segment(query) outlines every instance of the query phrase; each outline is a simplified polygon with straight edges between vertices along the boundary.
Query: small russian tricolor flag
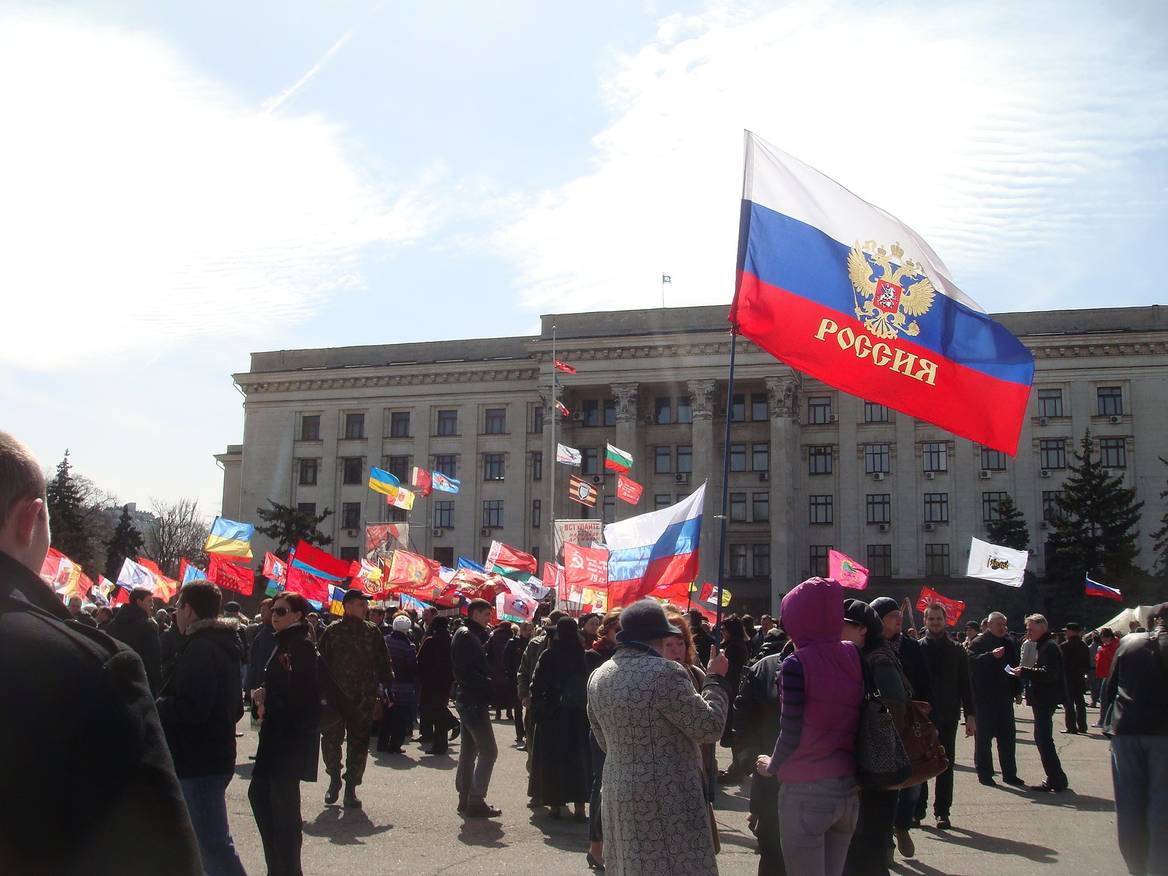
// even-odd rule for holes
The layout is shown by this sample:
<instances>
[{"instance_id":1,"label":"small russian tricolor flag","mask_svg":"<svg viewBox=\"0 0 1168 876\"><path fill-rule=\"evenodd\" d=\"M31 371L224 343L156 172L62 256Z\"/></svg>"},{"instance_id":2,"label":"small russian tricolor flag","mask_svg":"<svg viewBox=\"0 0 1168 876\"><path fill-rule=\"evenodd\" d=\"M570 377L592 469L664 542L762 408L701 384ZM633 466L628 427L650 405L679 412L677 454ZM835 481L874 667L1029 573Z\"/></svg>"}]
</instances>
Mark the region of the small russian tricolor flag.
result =
<instances>
[{"instance_id":1,"label":"small russian tricolor flag","mask_svg":"<svg viewBox=\"0 0 1168 876\"><path fill-rule=\"evenodd\" d=\"M1105 598L1118 601L1122 601L1122 596L1120 590L1116 589L1095 581L1086 576L1085 587L1085 595Z\"/></svg>"}]
</instances>

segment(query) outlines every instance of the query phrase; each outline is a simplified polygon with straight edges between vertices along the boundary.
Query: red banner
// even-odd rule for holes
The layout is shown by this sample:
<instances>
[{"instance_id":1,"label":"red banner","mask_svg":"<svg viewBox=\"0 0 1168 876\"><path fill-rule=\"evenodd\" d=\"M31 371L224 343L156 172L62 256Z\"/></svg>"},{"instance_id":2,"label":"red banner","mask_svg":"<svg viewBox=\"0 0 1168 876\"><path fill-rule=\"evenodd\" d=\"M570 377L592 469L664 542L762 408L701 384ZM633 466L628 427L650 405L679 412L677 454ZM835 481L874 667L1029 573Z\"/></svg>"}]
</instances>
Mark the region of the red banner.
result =
<instances>
[{"instance_id":1,"label":"red banner","mask_svg":"<svg viewBox=\"0 0 1168 876\"><path fill-rule=\"evenodd\" d=\"M608 550L604 548L587 548L572 544L564 544L564 565L566 585L569 592L578 592L585 588L604 589L608 588Z\"/></svg>"},{"instance_id":2,"label":"red banner","mask_svg":"<svg viewBox=\"0 0 1168 876\"><path fill-rule=\"evenodd\" d=\"M254 586L254 571L249 565L233 562L227 557L216 554L208 554L207 578L224 590L231 590L247 596L252 594Z\"/></svg>"},{"instance_id":3,"label":"red banner","mask_svg":"<svg viewBox=\"0 0 1168 876\"><path fill-rule=\"evenodd\" d=\"M262 574L264 578L282 583L285 581L287 570L287 565L286 561L279 559L274 553L266 552L264 559Z\"/></svg>"},{"instance_id":4,"label":"red banner","mask_svg":"<svg viewBox=\"0 0 1168 876\"><path fill-rule=\"evenodd\" d=\"M552 589L556 594L558 600L564 602L568 601L565 571L563 566L552 562L545 561L543 580L544 585Z\"/></svg>"},{"instance_id":5,"label":"red banner","mask_svg":"<svg viewBox=\"0 0 1168 876\"><path fill-rule=\"evenodd\" d=\"M440 565L437 561L406 551L398 550L394 552L386 580L390 588L415 596L417 591L422 591L442 583L437 579Z\"/></svg>"},{"instance_id":6,"label":"red banner","mask_svg":"<svg viewBox=\"0 0 1168 876\"><path fill-rule=\"evenodd\" d=\"M288 592L299 593L307 599L326 605L329 601L329 593L330 581L312 574L304 570L288 566L284 588Z\"/></svg>"},{"instance_id":7,"label":"red banner","mask_svg":"<svg viewBox=\"0 0 1168 876\"><path fill-rule=\"evenodd\" d=\"M359 565L349 561L341 560L301 539L295 547L294 559L322 573L340 578L350 577L359 571Z\"/></svg>"},{"instance_id":8,"label":"red banner","mask_svg":"<svg viewBox=\"0 0 1168 876\"><path fill-rule=\"evenodd\" d=\"M955 626L965 609L966 605L963 601L947 598L926 586L922 589L916 605L918 611L925 612L929 604L934 602L943 606L946 611L946 620L947 626Z\"/></svg>"},{"instance_id":9,"label":"red banner","mask_svg":"<svg viewBox=\"0 0 1168 876\"><path fill-rule=\"evenodd\" d=\"M617 486L616 493L618 498L630 504L636 505L640 500L643 490L642 485L626 477L622 474L618 474L617 479Z\"/></svg>"}]
</instances>

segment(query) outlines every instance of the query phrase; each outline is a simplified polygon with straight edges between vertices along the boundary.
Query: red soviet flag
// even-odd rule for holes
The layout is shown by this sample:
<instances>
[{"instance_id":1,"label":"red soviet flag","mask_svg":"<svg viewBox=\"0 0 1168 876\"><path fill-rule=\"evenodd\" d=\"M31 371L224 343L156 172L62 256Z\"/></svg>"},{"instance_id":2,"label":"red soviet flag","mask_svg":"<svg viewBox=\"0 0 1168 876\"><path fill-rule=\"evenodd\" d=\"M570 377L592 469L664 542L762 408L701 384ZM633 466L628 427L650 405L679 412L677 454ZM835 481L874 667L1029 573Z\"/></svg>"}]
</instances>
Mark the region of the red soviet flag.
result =
<instances>
[{"instance_id":1,"label":"red soviet flag","mask_svg":"<svg viewBox=\"0 0 1168 876\"><path fill-rule=\"evenodd\" d=\"M231 590L246 596L252 594L254 583L254 574L252 568L247 565L230 561L227 557L212 553L208 555L207 578L213 583L224 589Z\"/></svg>"},{"instance_id":2,"label":"red soviet flag","mask_svg":"<svg viewBox=\"0 0 1168 876\"><path fill-rule=\"evenodd\" d=\"M967 605L962 601L945 597L925 585L922 589L916 605L917 609L923 613L930 603L938 603L946 609L946 626L955 626Z\"/></svg>"},{"instance_id":3,"label":"red soviet flag","mask_svg":"<svg viewBox=\"0 0 1168 876\"><path fill-rule=\"evenodd\" d=\"M617 479L617 497L622 500L630 504L636 505L639 501L643 491L642 485L626 477L622 474L618 474Z\"/></svg>"}]
</instances>

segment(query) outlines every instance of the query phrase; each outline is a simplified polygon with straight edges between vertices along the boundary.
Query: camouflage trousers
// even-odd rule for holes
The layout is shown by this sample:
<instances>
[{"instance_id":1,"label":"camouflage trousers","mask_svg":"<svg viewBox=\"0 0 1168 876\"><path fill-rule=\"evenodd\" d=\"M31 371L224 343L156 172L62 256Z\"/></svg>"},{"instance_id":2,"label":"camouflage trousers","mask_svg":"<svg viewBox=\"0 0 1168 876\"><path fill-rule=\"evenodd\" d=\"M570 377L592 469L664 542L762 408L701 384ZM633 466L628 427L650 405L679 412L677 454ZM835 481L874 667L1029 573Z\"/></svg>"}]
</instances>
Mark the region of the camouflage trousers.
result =
<instances>
[{"instance_id":1,"label":"camouflage trousers","mask_svg":"<svg viewBox=\"0 0 1168 876\"><path fill-rule=\"evenodd\" d=\"M371 702L367 708L363 706L352 716L352 720L342 719L322 731L321 738L321 750L327 774L332 778L341 778L341 756L342 742L346 743L344 779L345 783L356 786L361 783L365 769L369 746L373 716L373 707Z\"/></svg>"}]
</instances>

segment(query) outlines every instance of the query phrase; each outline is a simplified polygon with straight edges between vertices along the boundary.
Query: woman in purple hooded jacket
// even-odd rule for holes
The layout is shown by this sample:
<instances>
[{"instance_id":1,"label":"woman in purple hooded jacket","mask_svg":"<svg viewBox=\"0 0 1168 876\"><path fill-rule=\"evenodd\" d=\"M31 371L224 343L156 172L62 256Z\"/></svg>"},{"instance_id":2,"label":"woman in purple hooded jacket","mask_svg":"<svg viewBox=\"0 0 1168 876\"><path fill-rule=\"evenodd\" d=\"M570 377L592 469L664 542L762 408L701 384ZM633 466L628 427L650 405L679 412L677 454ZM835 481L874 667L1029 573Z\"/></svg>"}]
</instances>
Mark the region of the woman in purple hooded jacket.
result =
<instances>
[{"instance_id":1,"label":"woman in purple hooded jacket","mask_svg":"<svg viewBox=\"0 0 1168 876\"><path fill-rule=\"evenodd\" d=\"M843 590L836 581L812 578L795 587L782 600L781 623L797 649L782 662L780 729L773 756L757 758L758 772L776 776L780 782L779 803L780 839L787 872L808 876L839 876L842 871L860 810L856 776L855 743L864 690L859 651L851 642L840 641L844 622Z\"/></svg>"}]
</instances>

